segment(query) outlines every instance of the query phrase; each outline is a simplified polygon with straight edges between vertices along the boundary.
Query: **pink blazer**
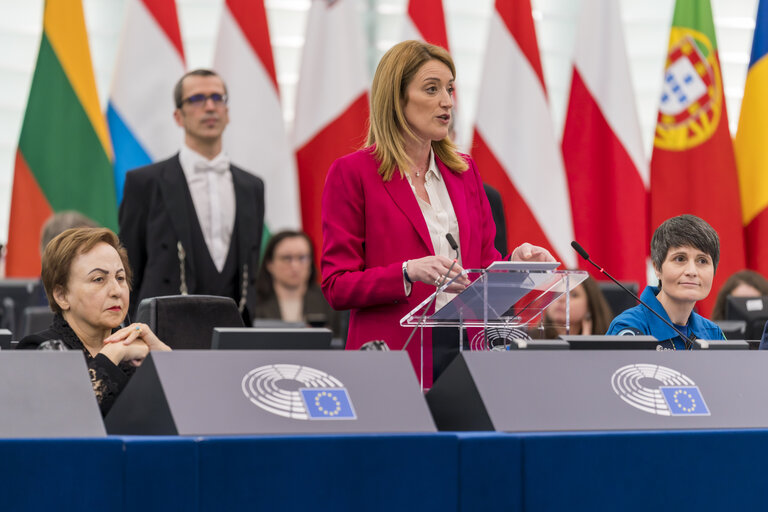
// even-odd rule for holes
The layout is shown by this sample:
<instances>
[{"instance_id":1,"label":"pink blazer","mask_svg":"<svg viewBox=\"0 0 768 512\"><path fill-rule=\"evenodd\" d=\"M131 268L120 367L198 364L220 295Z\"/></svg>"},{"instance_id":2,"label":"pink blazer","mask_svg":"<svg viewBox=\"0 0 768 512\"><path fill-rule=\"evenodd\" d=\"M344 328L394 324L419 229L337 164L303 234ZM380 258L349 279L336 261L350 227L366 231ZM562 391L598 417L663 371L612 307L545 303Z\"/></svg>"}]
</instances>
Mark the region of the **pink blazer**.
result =
<instances>
[{"instance_id":1,"label":"pink blazer","mask_svg":"<svg viewBox=\"0 0 768 512\"><path fill-rule=\"evenodd\" d=\"M323 294L334 309L352 309L346 348L354 350L370 340L384 340L393 351L402 348L412 328L399 327L400 319L436 289L423 283L414 283L410 296L405 295L402 271L403 261L435 254L425 221L409 182L397 172L388 183L377 173L378 165L369 147L337 159L329 169L322 197L322 222L323 242L321 264ZM494 247L495 226L480 177L471 158L464 155L470 168L462 173L451 171L438 159L437 164L445 182L458 222L463 268L483 268L501 257ZM432 384L432 359L431 334L427 328L425 335L424 386ZM419 332L407 348L415 369L419 374Z\"/></svg>"}]
</instances>

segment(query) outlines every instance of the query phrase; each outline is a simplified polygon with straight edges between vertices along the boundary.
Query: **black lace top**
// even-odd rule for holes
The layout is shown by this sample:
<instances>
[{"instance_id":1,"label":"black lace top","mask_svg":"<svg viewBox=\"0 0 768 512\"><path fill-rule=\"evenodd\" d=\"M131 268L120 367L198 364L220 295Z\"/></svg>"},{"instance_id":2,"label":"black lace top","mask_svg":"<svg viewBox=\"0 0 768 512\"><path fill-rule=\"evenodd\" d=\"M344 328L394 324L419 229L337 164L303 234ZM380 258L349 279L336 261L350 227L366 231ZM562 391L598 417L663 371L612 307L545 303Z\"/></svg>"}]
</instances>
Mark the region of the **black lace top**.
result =
<instances>
[{"instance_id":1,"label":"black lace top","mask_svg":"<svg viewBox=\"0 0 768 512\"><path fill-rule=\"evenodd\" d=\"M17 349L35 350L40 348L45 341L60 340L69 350L81 350L84 354L93 388L103 416L107 414L119 394L123 389L136 369L132 364L123 362L116 366L108 357L100 353L93 357L69 325L58 313L49 329L27 336L19 342Z\"/></svg>"}]
</instances>

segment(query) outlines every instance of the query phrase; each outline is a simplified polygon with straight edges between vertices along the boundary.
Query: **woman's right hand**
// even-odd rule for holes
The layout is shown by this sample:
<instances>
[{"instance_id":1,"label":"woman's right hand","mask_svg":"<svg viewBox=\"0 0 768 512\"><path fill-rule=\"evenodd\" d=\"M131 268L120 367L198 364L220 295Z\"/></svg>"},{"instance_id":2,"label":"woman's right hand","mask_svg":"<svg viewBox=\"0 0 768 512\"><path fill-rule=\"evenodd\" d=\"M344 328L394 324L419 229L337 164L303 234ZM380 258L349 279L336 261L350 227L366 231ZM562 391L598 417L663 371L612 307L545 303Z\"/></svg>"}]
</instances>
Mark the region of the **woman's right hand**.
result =
<instances>
[{"instance_id":1,"label":"woman's right hand","mask_svg":"<svg viewBox=\"0 0 768 512\"><path fill-rule=\"evenodd\" d=\"M410 279L414 282L419 281L432 286L439 286L455 277L463 272L463 268L457 263L453 265L453 260L442 256L428 256L421 258L408 261L406 270ZM459 293L471 283L466 275L461 275L452 283L447 287L445 291L453 293ZM452 264L453 266L450 272L444 279Z\"/></svg>"},{"instance_id":2,"label":"woman's right hand","mask_svg":"<svg viewBox=\"0 0 768 512\"><path fill-rule=\"evenodd\" d=\"M120 343L105 343L100 352L110 359L116 366L122 362L130 362L136 366L139 366L149 353L149 348L147 344L142 341L137 341L127 345Z\"/></svg>"}]
</instances>

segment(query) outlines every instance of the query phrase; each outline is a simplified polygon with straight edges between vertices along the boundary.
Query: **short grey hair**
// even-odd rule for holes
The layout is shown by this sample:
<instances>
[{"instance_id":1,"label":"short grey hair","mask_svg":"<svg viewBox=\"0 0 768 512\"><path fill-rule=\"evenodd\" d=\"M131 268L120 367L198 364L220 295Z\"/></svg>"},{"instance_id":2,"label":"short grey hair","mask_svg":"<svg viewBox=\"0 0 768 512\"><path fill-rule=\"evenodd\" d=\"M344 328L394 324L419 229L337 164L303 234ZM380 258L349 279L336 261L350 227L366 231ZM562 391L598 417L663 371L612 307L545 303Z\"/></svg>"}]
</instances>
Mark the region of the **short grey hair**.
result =
<instances>
[{"instance_id":1,"label":"short grey hair","mask_svg":"<svg viewBox=\"0 0 768 512\"><path fill-rule=\"evenodd\" d=\"M659 271L670 249L685 246L691 246L703 252L711 257L715 271L719 263L720 247L719 237L716 231L704 220L694 215L686 214L668 219L655 230L651 242L651 258L655 268Z\"/></svg>"}]
</instances>

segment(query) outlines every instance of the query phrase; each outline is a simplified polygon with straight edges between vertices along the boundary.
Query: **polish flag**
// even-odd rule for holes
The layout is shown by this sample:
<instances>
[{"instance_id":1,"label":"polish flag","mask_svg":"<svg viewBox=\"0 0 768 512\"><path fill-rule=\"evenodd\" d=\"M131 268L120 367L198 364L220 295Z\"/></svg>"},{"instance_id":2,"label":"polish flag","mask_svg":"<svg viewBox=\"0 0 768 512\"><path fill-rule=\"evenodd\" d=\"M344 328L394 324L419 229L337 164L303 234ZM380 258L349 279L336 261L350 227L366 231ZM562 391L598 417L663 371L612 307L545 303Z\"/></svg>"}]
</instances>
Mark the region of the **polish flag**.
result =
<instances>
[{"instance_id":1,"label":"polish flag","mask_svg":"<svg viewBox=\"0 0 768 512\"><path fill-rule=\"evenodd\" d=\"M569 245L573 238L569 198L563 164L549 108L529 0L497 0L491 20L489 37L483 70L472 153L484 181L500 191L504 201L510 247L526 242L547 247L559 261L572 268L577 259Z\"/></svg>"},{"instance_id":2,"label":"polish flag","mask_svg":"<svg viewBox=\"0 0 768 512\"><path fill-rule=\"evenodd\" d=\"M449 50L449 45L448 41L442 0L409 0L405 25L403 34L405 40L420 40L425 41L431 44L437 45Z\"/></svg>"},{"instance_id":3,"label":"polish flag","mask_svg":"<svg viewBox=\"0 0 768 512\"><path fill-rule=\"evenodd\" d=\"M176 8L174 0L128 0L107 109L107 120L114 150L114 173L118 204L121 200L125 174L129 170L169 157L177 151L182 141L182 133L173 118L174 105L172 98L173 87L185 71L185 62Z\"/></svg>"},{"instance_id":4,"label":"polish flag","mask_svg":"<svg viewBox=\"0 0 768 512\"><path fill-rule=\"evenodd\" d=\"M224 134L224 146L233 163L259 176L264 180L266 193L270 199L266 201L265 222L267 230L272 233L285 229L298 229L300 225L299 214L299 198L295 158L286 131L280 100L265 8L263 1L239 0L225 0L214 58L214 68L226 82L229 98L229 124Z\"/></svg>"},{"instance_id":5,"label":"polish flag","mask_svg":"<svg viewBox=\"0 0 768 512\"><path fill-rule=\"evenodd\" d=\"M366 43L362 29L363 19L354 0L312 0L308 21L297 90L296 113L294 125L294 145L296 149L303 227L313 241L319 255L322 244L321 221L321 197L328 169L335 159L362 147L365 142L368 119L368 93L369 81L366 68Z\"/></svg>"},{"instance_id":6,"label":"polish flag","mask_svg":"<svg viewBox=\"0 0 768 512\"><path fill-rule=\"evenodd\" d=\"M646 260L649 250L648 227L649 216L648 201L649 168L644 153L622 30L618 1L612 0L583 0L576 41L570 96L562 144L572 203L575 236L593 258L621 280L634 281L642 286L646 280Z\"/></svg>"}]
</instances>

